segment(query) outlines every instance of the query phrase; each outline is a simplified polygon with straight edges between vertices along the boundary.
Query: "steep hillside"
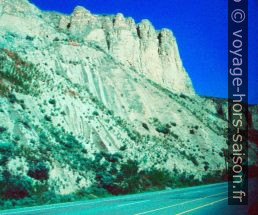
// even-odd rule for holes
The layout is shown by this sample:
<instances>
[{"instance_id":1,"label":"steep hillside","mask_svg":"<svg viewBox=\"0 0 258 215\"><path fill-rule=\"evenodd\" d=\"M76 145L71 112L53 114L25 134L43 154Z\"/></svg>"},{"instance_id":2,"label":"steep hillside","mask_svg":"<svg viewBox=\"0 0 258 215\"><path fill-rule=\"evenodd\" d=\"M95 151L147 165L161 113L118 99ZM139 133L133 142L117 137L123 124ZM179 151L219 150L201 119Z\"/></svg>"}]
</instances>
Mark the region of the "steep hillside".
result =
<instances>
[{"instance_id":1,"label":"steep hillside","mask_svg":"<svg viewBox=\"0 0 258 215\"><path fill-rule=\"evenodd\" d=\"M144 20L137 25L131 18L126 18L119 14L112 16L94 15L82 7L77 7L70 16L51 12L42 12L25 0L1 0L0 5L0 108L0 150L1 154L0 181L2 188L0 195L4 201L15 199L28 199L20 204L55 202L58 195L76 194L76 196L102 196L108 193L118 194L143 191L148 189L178 186L210 180L216 176L220 177L225 169L225 160L223 152L227 147L227 103L196 95L192 86L191 81L182 64L175 39L171 31L167 29L156 31L148 20ZM254 143L250 147L251 161L256 157Z\"/></svg>"}]
</instances>

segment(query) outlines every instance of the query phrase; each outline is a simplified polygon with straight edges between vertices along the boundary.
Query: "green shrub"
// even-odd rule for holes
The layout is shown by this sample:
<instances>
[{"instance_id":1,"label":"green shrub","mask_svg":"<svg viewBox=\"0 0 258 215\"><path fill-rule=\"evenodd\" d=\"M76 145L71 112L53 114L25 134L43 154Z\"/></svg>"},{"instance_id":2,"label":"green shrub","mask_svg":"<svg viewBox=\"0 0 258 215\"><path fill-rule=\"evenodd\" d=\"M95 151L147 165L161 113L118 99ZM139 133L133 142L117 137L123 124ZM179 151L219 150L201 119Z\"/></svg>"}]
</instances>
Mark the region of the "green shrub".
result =
<instances>
[{"instance_id":1,"label":"green shrub","mask_svg":"<svg viewBox=\"0 0 258 215\"><path fill-rule=\"evenodd\" d=\"M172 186L173 184L173 180L172 176L168 171L163 169L164 170L159 170L155 168L153 168L149 170L142 173L142 174L146 180L142 181L144 182L144 187L146 187L150 186L156 188L162 189L166 187Z\"/></svg>"},{"instance_id":2,"label":"green shrub","mask_svg":"<svg viewBox=\"0 0 258 215\"><path fill-rule=\"evenodd\" d=\"M99 113L96 111L94 111L93 114L95 116L99 116Z\"/></svg>"},{"instance_id":3,"label":"green shrub","mask_svg":"<svg viewBox=\"0 0 258 215\"><path fill-rule=\"evenodd\" d=\"M109 115L114 115L114 111L110 110L107 110L106 114L107 113Z\"/></svg>"},{"instance_id":4,"label":"green shrub","mask_svg":"<svg viewBox=\"0 0 258 215\"><path fill-rule=\"evenodd\" d=\"M179 136L176 134L172 132L170 133L175 139L179 139Z\"/></svg>"},{"instance_id":5,"label":"green shrub","mask_svg":"<svg viewBox=\"0 0 258 215\"><path fill-rule=\"evenodd\" d=\"M208 173L204 176L202 180L204 184L205 183L211 183L222 182L223 180L223 172L222 172L218 170L217 172L209 173Z\"/></svg>"},{"instance_id":6,"label":"green shrub","mask_svg":"<svg viewBox=\"0 0 258 215\"><path fill-rule=\"evenodd\" d=\"M192 129L190 129L190 134L195 134L195 131Z\"/></svg>"},{"instance_id":7,"label":"green shrub","mask_svg":"<svg viewBox=\"0 0 258 215\"><path fill-rule=\"evenodd\" d=\"M122 164L119 172L116 171L116 174L112 174L114 173L114 171L112 167L109 171L105 170L97 174L96 179L98 183L99 187L101 187L105 189L110 193L114 195L130 193L136 191L138 182L137 181L138 173L137 175L138 169L138 164L137 162L132 160L128 160L127 163Z\"/></svg>"},{"instance_id":8,"label":"green shrub","mask_svg":"<svg viewBox=\"0 0 258 215\"><path fill-rule=\"evenodd\" d=\"M221 117L225 116L224 115L224 112L221 104L219 104L217 108L217 114Z\"/></svg>"},{"instance_id":9,"label":"green shrub","mask_svg":"<svg viewBox=\"0 0 258 215\"><path fill-rule=\"evenodd\" d=\"M8 130L7 129L7 128L2 126L0 126L0 133L2 133Z\"/></svg>"},{"instance_id":10,"label":"green shrub","mask_svg":"<svg viewBox=\"0 0 258 215\"><path fill-rule=\"evenodd\" d=\"M151 189L162 189L168 186L173 186L173 180L172 176L168 171L164 170L160 170L153 168L152 169L139 171L139 165L137 161L133 160L129 160L120 165L120 169L116 168L116 166L107 170L107 169L98 173L96 179L98 183L99 187L106 189L110 193L114 195L142 192Z\"/></svg>"},{"instance_id":11,"label":"green shrub","mask_svg":"<svg viewBox=\"0 0 258 215\"><path fill-rule=\"evenodd\" d=\"M51 122L52 121L50 116L46 115L44 117L45 120Z\"/></svg>"},{"instance_id":12,"label":"green shrub","mask_svg":"<svg viewBox=\"0 0 258 215\"><path fill-rule=\"evenodd\" d=\"M25 128L30 129L31 129L31 128L28 121L20 121L24 126Z\"/></svg>"},{"instance_id":13,"label":"green shrub","mask_svg":"<svg viewBox=\"0 0 258 215\"><path fill-rule=\"evenodd\" d=\"M204 162L204 169L206 172L209 168L209 163L208 162Z\"/></svg>"},{"instance_id":14,"label":"green shrub","mask_svg":"<svg viewBox=\"0 0 258 215\"><path fill-rule=\"evenodd\" d=\"M124 177L128 177L137 175L139 169L138 164L138 162L134 160L128 160L127 163L122 164L121 167L120 171L124 174Z\"/></svg>"},{"instance_id":15,"label":"green shrub","mask_svg":"<svg viewBox=\"0 0 258 215\"><path fill-rule=\"evenodd\" d=\"M65 135L63 137L63 144L67 147L71 148L74 147L78 147L80 144L80 142L74 137L72 133L65 133Z\"/></svg>"},{"instance_id":16,"label":"green shrub","mask_svg":"<svg viewBox=\"0 0 258 215\"><path fill-rule=\"evenodd\" d=\"M8 154L8 155L13 152L14 148L14 147L13 143L10 142L0 141L0 152L4 154Z\"/></svg>"},{"instance_id":17,"label":"green shrub","mask_svg":"<svg viewBox=\"0 0 258 215\"><path fill-rule=\"evenodd\" d=\"M175 127L178 125L174 122L172 122L171 125Z\"/></svg>"},{"instance_id":18,"label":"green shrub","mask_svg":"<svg viewBox=\"0 0 258 215\"><path fill-rule=\"evenodd\" d=\"M3 176L0 180L0 185L1 189L0 192L0 196L4 199L20 199L31 195L32 187L32 182L29 178L25 177L13 176L9 173L10 172L4 171Z\"/></svg>"},{"instance_id":19,"label":"green shrub","mask_svg":"<svg viewBox=\"0 0 258 215\"><path fill-rule=\"evenodd\" d=\"M157 132L165 134L169 134L170 132L169 126L167 125L163 125L161 124L159 125L155 128Z\"/></svg>"},{"instance_id":20,"label":"green shrub","mask_svg":"<svg viewBox=\"0 0 258 215\"><path fill-rule=\"evenodd\" d=\"M34 39L35 38L28 35L26 36L26 40L33 41Z\"/></svg>"},{"instance_id":21,"label":"green shrub","mask_svg":"<svg viewBox=\"0 0 258 215\"><path fill-rule=\"evenodd\" d=\"M43 144L45 144L49 141L47 136L45 132L41 131L39 134L39 142Z\"/></svg>"},{"instance_id":22,"label":"green shrub","mask_svg":"<svg viewBox=\"0 0 258 215\"><path fill-rule=\"evenodd\" d=\"M149 128L147 124L146 123L142 123L143 128L146 128L144 129L149 130Z\"/></svg>"},{"instance_id":23,"label":"green shrub","mask_svg":"<svg viewBox=\"0 0 258 215\"><path fill-rule=\"evenodd\" d=\"M93 185L92 187L85 189L85 193L89 195L92 194L93 194L99 197L104 197L109 195L106 189L98 187Z\"/></svg>"},{"instance_id":24,"label":"green shrub","mask_svg":"<svg viewBox=\"0 0 258 215\"><path fill-rule=\"evenodd\" d=\"M14 146L13 143L8 142L0 141L0 165L5 165L9 159L13 154L14 150Z\"/></svg>"},{"instance_id":25,"label":"green shrub","mask_svg":"<svg viewBox=\"0 0 258 215\"><path fill-rule=\"evenodd\" d=\"M122 146L118 149L121 151L125 151L127 148L127 146L125 145Z\"/></svg>"},{"instance_id":26,"label":"green shrub","mask_svg":"<svg viewBox=\"0 0 258 215\"><path fill-rule=\"evenodd\" d=\"M15 95L16 94L9 94L8 98L11 103L15 103L19 101L18 100Z\"/></svg>"},{"instance_id":27,"label":"green shrub","mask_svg":"<svg viewBox=\"0 0 258 215\"><path fill-rule=\"evenodd\" d=\"M103 153L103 155L107 161L114 163L120 161L118 160L122 158L122 155L118 153L111 154L105 153Z\"/></svg>"},{"instance_id":28,"label":"green shrub","mask_svg":"<svg viewBox=\"0 0 258 215\"><path fill-rule=\"evenodd\" d=\"M179 96L184 99L188 98L187 97L187 96L181 93Z\"/></svg>"},{"instance_id":29,"label":"green shrub","mask_svg":"<svg viewBox=\"0 0 258 215\"><path fill-rule=\"evenodd\" d=\"M49 103L55 106L56 104L56 100L55 99L51 99L50 98Z\"/></svg>"},{"instance_id":30,"label":"green shrub","mask_svg":"<svg viewBox=\"0 0 258 215\"><path fill-rule=\"evenodd\" d=\"M172 127L168 124L163 124L158 120L160 119L155 118L151 118L150 120L153 125L155 126L155 130L160 133L167 134L171 133L170 132L170 127Z\"/></svg>"},{"instance_id":31,"label":"green shrub","mask_svg":"<svg viewBox=\"0 0 258 215\"><path fill-rule=\"evenodd\" d=\"M197 165L198 167L199 163L194 155L190 155L189 158L196 167Z\"/></svg>"},{"instance_id":32,"label":"green shrub","mask_svg":"<svg viewBox=\"0 0 258 215\"><path fill-rule=\"evenodd\" d=\"M37 180L47 180L49 177L49 169L48 165L40 161L41 162L37 161L35 163L31 164L30 168L28 172L28 176Z\"/></svg>"}]
</instances>

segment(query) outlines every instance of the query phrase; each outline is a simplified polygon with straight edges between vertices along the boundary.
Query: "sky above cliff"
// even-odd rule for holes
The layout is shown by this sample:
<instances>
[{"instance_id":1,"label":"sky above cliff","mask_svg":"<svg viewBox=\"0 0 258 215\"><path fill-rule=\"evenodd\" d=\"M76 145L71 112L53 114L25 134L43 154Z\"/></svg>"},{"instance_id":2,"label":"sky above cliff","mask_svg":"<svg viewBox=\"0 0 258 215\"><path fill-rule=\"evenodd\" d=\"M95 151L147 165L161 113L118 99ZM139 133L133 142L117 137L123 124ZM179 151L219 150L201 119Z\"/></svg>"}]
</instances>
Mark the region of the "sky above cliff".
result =
<instances>
[{"instance_id":1,"label":"sky above cliff","mask_svg":"<svg viewBox=\"0 0 258 215\"><path fill-rule=\"evenodd\" d=\"M76 5L82 5L93 13L100 14L114 14L120 12L127 16L133 17L138 22L146 18L150 20L157 29L168 28L172 30L177 40L181 57L184 65L192 80L196 92L201 95L227 98L228 90L228 75L227 24L227 1L209 1L189 0L185 1L179 0L136 0L63 0L30 0L42 10L52 10L70 14ZM249 3L249 102L253 104L258 104L258 95L257 91L258 81L258 67L256 62L258 55L258 44L257 40L258 32L258 4L256 0L250 0Z\"/></svg>"}]
</instances>

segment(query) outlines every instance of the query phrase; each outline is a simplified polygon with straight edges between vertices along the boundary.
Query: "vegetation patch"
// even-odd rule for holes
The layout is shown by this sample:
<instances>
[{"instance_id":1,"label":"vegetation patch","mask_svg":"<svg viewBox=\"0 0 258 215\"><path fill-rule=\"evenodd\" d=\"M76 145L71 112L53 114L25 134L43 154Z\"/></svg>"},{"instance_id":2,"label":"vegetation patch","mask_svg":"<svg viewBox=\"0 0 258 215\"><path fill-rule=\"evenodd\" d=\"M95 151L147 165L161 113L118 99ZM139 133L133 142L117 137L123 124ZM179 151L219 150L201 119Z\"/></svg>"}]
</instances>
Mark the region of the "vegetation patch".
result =
<instances>
[{"instance_id":1,"label":"vegetation patch","mask_svg":"<svg viewBox=\"0 0 258 215\"><path fill-rule=\"evenodd\" d=\"M8 95L11 91L13 89L16 91L25 93L26 94L36 93L39 88L38 88L36 79L37 80L40 74L32 63L27 62L20 58L20 56L16 53L10 50L6 49L0 49L0 76L1 80L0 85L0 94L3 95Z\"/></svg>"},{"instance_id":2,"label":"vegetation patch","mask_svg":"<svg viewBox=\"0 0 258 215\"><path fill-rule=\"evenodd\" d=\"M32 163L28 172L28 176L37 180L47 180L49 177L49 168L47 164L41 161L34 161L36 162Z\"/></svg>"},{"instance_id":3,"label":"vegetation patch","mask_svg":"<svg viewBox=\"0 0 258 215\"><path fill-rule=\"evenodd\" d=\"M172 127L168 124L164 124L159 121L159 119L155 118L153 118L152 117L151 122L154 126L156 131L160 133L164 133L162 134L166 135L170 133L170 128Z\"/></svg>"}]
</instances>

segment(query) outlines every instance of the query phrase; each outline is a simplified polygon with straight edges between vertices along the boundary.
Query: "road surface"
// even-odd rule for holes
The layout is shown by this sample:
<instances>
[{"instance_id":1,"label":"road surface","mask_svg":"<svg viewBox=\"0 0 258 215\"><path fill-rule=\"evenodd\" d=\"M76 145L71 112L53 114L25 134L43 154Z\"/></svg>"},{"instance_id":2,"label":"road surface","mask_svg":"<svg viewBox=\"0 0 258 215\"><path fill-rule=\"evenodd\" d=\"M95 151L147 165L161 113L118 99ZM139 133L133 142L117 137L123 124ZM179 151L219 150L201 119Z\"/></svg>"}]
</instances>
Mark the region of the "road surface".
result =
<instances>
[{"instance_id":1,"label":"road surface","mask_svg":"<svg viewBox=\"0 0 258 215\"><path fill-rule=\"evenodd\" d=\"M243 215L248 214L247 207L241 206L230 206L227 204L228 198L227 189L227 183L219 183L216 184L200 186L155 192L146 193L100 199L51 205L47 205L34 207L0 211L0 215L181 215L185 214L190 215L232 215ZM254 187L256 183L253 183L251 187L249 184L249 196L252 196L249 200L250 204L254 203L256 195Z\"/></svg>"}]
</instances>

